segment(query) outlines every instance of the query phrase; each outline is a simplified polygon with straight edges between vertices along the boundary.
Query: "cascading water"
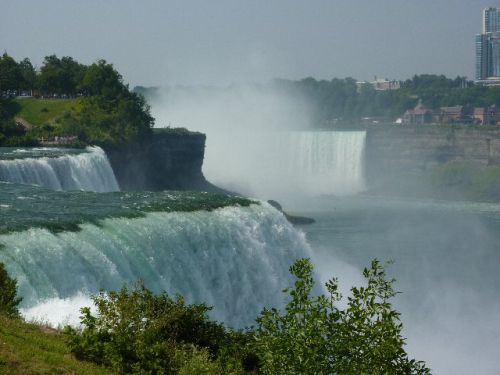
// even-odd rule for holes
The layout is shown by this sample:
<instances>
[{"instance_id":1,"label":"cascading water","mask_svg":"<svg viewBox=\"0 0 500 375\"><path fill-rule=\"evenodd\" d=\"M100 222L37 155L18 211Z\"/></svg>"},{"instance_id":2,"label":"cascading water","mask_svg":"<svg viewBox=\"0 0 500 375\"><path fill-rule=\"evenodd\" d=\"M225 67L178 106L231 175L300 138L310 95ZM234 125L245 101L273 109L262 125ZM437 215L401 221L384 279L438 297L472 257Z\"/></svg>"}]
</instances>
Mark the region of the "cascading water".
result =
<instances>
[{"instance_id":1,"label":"cascading water","mask_svg":"<svg viewBox=\"0 0 500 375\"><path fill-rule=\"evenodd\" d=\"M340 195L353 195L365 190L364 173L364 152L366 132L362 131L323 131L311 132L295 132L290 135L289 148L289 168L297 177L296 184L311 195L325 195L329 194Z\"/></svg>"},{"instance_id":2,"label":"cascading water","mask_svg":"<svg viewBox=\"0 0 500 375\"><path fill-rule=\"evenodd\" d=\"M80 190L100 192L119 191L119 187L106 155L104 151L98 147L87 147L86 152L75 154L57 155L53 157L44 156L40 157L16 158L11 158L7 160L0 160L0 181L27 184L33 184L55 190Z\"/></svg>"},{"instance_id":3,"label":"cascading water","mask_svg":"<svg viewBox=\"0 0 500 375\"><path fill-rule=\"evenodd\" d=\"M23 314L56 324L67 318L72 322L88 295L101 289L120 289L125 283L132 283L142 278L146 286L156 292L181 293L190 302L203 302L215 306L212 316L233 326L242 326L254 323L255 318L263 307L279 305L283 297L281 289L291 283L288 268L297 257L311 257L311 252L302 232L295 230L279 212L264 202L246 207L230 206L212 211L176 212L151 212L140 218L111 218L100 221L98 226L93 224L82 224L77 232L52 233L45 229L32 229L0 235L0 262L5 263L8 272L18 280L19 293L23 298ZM70 310L53 312L55 308ZM44 311L51 311L47 316L43 316Z\"/></svg>"},{"instance_id":4,"label":"cascading water","mask_svg":"<svg viewBox=\"0 0 500 375\"><path fill-rule=\"evenodd\" d=\"M364 173L364 155L366 132L362 131L302 131L248 132L229 131L209 136L204 167L205 176L214 183L227 189L264 199L276 199L288 206L299 200L312 196L325 195L355 195L365 190Z\"/></svg>"}]
</instances>

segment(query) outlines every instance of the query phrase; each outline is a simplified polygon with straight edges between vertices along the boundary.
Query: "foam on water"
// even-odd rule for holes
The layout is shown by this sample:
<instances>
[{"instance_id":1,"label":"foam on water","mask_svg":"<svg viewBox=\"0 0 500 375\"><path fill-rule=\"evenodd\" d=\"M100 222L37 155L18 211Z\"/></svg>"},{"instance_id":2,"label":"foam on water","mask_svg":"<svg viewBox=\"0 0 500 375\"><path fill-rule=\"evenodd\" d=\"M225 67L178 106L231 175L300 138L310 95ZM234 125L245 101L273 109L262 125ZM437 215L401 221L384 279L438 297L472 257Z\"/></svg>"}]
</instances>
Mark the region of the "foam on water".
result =
<instances>
[{"instance_id":1,"label":"foam on water","mask_svg":"<svg viewBox=\"0 0 500 375\"><path fill-rule=\"evenodd\" d=\"M143 218L117 218L102 220L101 225L83 224L79 232L52 233L44 229L33 229L1 235L0 242L4 247L0 252L0 262L5 263L8 272L18 280L19 294L24 298L22 307L26 316L56 323L75 320L75 305L72 301L83 302L74 296L87 296L103 288L109 290L121 288L124 284L143 279L146 286L156 292L180 293L190 302L204 302L215 307L211 316L234 326L244 326L252 323L263 307L279 305L283 298L282 288L292 283L288 268L296 258L312 256L303 234L287 222L283 215L265 203L242 207L227 207L210 212L202 211L183 213L149 213ZM53 311L47 317L44 311Z\"/></svg>"},{"instance_id":2,"label":"foam on water","mask_svg":"<svg viewBox=\"0 0 500 375\"><path fill-rule=\"evenodd\" d=\"M80 190L100 192L119 191L119 187L110 164L104 151L98 147L87 147L86 152L76 154L72 153L55 157L36 157L0 160L0 181L27 184L32 184L55 190Z\"/></svg>"}]
</instances>

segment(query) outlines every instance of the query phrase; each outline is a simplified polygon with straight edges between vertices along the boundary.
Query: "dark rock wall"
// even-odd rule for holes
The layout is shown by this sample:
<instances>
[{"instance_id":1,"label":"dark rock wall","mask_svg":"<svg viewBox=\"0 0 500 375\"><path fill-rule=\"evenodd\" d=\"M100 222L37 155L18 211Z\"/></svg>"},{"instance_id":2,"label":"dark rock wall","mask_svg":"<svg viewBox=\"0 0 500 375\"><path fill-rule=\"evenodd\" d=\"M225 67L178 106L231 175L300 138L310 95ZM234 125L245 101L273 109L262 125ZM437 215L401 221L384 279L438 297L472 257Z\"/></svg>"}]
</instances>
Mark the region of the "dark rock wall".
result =
<instances>
[{"instance_id":1,"label":"dark rock wall","mask_svg":"<svg viewBox=\"0 0 500 375\"><path fill-rule=\"evenodd\" d=\"M151 191L170 190L186 190L219 191L221 190L207 182L202 172L206 135L197 133L191 134L153 134L150 139L137 143L133 143L119 147L107 147L106 151L121 190L130 191L147 190Z\"/></svg>"},{"instance_id":2,"label":"dark rock wall","mask_svg":"<svg viewBox=\"0 0 500 375\"><path fill-rule=\"evenodd\" d=\"M412 174L431 169L437 165L453 161L465 161L478 163L484 165L500 163L500 129L458 126L403 126L399 125L385 126L371 126L367 131L365 154L365 171L369 184L385 176L392 176L400 174Z\"/></svg>"}]
</instances>

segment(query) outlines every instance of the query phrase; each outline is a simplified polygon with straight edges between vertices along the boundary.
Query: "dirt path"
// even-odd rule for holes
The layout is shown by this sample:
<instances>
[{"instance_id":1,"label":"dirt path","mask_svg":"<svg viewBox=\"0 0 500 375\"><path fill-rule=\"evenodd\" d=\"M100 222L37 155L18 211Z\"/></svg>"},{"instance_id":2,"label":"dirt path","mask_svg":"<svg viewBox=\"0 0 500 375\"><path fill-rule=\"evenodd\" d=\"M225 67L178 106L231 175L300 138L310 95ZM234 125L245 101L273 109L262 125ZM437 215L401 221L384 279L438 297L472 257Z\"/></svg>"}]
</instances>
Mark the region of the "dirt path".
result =
<instances>
[{"instance_id":1,"label":"dirt path","mask_svg":"<svg viewBox=\"0 0 500 375\"><path fill-rule=\"evenodd\" d=\"M27 130L33 128L33 125L27 121L23 118L19 117L14 117L14 121L18 124L22 126Z\"/></svg>"}]
</instances>

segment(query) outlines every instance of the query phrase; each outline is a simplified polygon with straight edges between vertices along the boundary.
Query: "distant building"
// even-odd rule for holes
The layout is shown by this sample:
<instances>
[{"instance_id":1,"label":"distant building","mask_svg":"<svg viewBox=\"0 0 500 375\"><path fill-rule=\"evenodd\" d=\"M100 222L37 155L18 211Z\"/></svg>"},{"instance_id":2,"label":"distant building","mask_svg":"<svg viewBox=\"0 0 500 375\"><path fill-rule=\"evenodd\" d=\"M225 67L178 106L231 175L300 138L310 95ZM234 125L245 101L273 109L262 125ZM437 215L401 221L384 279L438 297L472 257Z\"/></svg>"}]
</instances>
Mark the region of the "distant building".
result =
<instances>
[{"instance_id":1,"label":"distant building","mask_svg":"<svg viewBox=\"0 0 500 375\"><path fill-rule=\"evenodd\" d=\"M408 110L404 113L402 121L403 124L413 124L420 125L432 123L433 117L433 112L424 106L420 100L417 105L414 109Z\"/></svg>"},{"instance_id":2,"label":"distant building","mask_svg":"<svg viewBox=\"0 0 500 375\"><path fill-rule=\"evenodd\" d=\"M483 33L476 35L475 43L476 55L476 82L480 84L489 85L500 85L500 8L488 8L483 11Z\"/></svg>"},{"instance_id":3,"label":"distant building","mask_svg":"<svg viewBox=\"0 0 500 375\"><path fill-rule=\"evenodd\" d=\"M454 106L450 107L441 107L439 110L439 118L438 122L442 124L447 124L465 122L466 117L463 106Z\"/></svg>"},{"instance_id":4,"label":"distant building","mask_svg":"<svg viewBox=\"0 0 500 375\"><path fill-rule=\"evenodd\" d=\"M378 79L375 76L375 80L370 82L364 81L357 82L358 90L363 85L368 84L372 85L374 89L378 91L395 90L400 89L400 81L394 80L382 79Z\"/></svg>"},{"instance_id":5,"label":"distant building","mask_svg":"<svg viewBox=\"0 0 500 375\"><path fill-rule=\"evenodd\" d=\"M497 125L500 121L500 110L494 105L487 107L478 107L474 108L472 116L475 124L482 125Z\"/></svg>"},{"instance_id":6,"label":"distant building","mask_svg":"<svg viewBox=\"0 0 500 375\"><path fill-rule=\"evenodd\" d=\"M389 81L391 80L385 79L375 79L375 81L371 82L371 83L375 89L376 90L382 91L389 90L395 90L400 89L400 82L395 80Z\"/></svg>"},{"instance_id":7,"label":"distant building","mask_svg":"<svg viewBox=\"0 0 500 375\"><path fill-rule=\"evenodd\" d=\"M423 105L421 99L415 108L406 111L399 123L411 125L438 124L495 124L500 121L500 111L497 111L495 106L483 108L473 108L465 107L460 105L448 107L441 107L434 110L427 108Z\"/></svg>"}]
</instances>

